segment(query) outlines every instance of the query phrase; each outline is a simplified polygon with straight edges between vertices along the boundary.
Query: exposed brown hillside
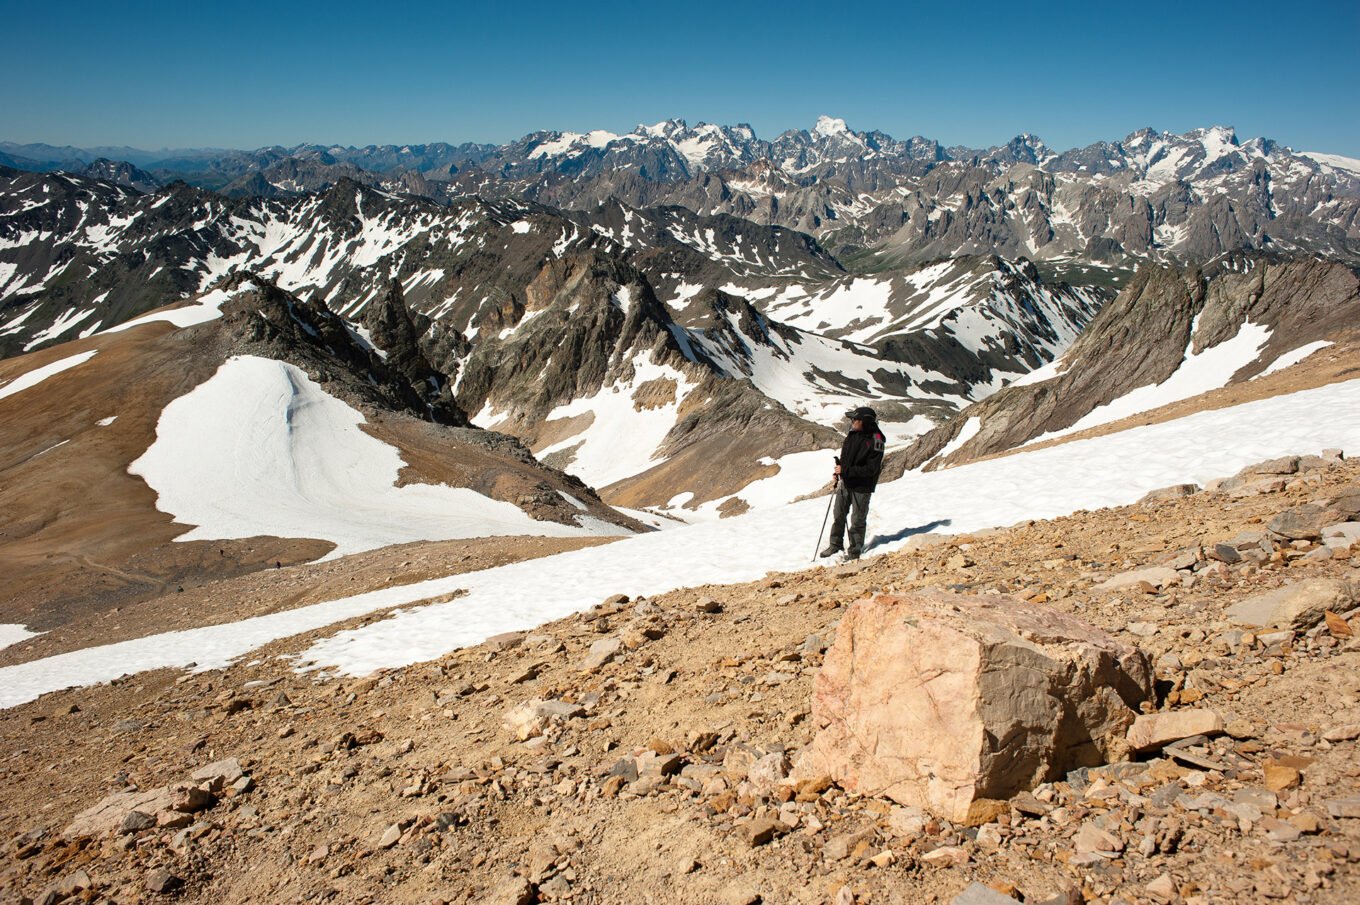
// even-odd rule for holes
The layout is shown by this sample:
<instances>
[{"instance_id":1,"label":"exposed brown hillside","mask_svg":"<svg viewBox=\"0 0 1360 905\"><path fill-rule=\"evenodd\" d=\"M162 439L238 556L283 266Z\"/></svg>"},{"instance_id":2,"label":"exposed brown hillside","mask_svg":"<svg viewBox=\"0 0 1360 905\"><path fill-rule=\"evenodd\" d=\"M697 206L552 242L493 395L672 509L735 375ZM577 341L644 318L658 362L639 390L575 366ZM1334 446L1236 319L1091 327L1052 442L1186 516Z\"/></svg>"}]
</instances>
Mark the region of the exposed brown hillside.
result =
<instances>
[{"instance_id":1,"label":"exposed brown hillside","mask_svg":"<svg viewBox=\"0 0 1360 905\"><path fill-rule=\"evenodd\" d=\"M157 423L164 407L211 377L228 356L251 349L213 323L180 330L158 322L113 335L97 336L0 362L0 382L73 355L98 349L93 358L0 401L0 572L6 584L0 622L23 623L38 631L79 624L117 609L170 596L151 610L162 614L189 605L175 596L192 589L268 569L311 562L331 551L330 541L270 537L181 543L174 540L188 529L156 508L156 493L127 469L155 440ZM494 499L512 503L537 519L573 523L578 510L559 494L572 494L595 516L642 530L640 525L612 511L579 481L539 465L519 442L487 431L436 425L406 412L386 410L350 393L347 401L365 411L365 431L397 448L407 463L400 480L470 488ZM331 366L327 390L347 396L343 371Z\"/></svg>"}]
</instances>

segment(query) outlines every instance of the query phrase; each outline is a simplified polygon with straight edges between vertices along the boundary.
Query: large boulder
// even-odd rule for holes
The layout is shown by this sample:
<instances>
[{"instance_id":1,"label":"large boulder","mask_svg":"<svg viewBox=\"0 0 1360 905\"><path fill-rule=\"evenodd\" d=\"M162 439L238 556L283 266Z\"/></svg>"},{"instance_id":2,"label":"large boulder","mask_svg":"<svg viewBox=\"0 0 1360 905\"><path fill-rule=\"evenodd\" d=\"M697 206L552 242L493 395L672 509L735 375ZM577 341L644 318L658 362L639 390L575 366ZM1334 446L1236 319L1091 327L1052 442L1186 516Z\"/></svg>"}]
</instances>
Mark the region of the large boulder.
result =
<instances>
[{"instance_id":1,"label":"large boulder","mask_svg":"<svg viewBox=\"0 0 1360 905\"><path fill-rule=\"evenodd\" d=\"M1096 765L1124 756L1126 731L1153 692L1153 670L1145 654L1070 616L1006 596L981 597L922 592L906 596L881 596L856 602L847 612L814 686L813 718L818 734L797 762L795 777L829 775L846 789L926 809L952 821L969 822L995 799L1005 799L1079 767Z\"/></svg>"}]
</instances>

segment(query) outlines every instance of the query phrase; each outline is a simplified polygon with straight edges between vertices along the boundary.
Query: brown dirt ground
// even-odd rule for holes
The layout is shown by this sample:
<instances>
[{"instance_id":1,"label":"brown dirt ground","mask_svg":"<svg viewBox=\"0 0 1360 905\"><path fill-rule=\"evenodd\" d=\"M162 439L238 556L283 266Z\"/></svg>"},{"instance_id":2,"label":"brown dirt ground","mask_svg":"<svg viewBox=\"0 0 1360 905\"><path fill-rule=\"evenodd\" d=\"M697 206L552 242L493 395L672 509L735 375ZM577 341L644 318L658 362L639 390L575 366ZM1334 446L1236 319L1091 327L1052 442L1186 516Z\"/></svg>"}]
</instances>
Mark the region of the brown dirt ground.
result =
<instances>
[{"instance_id":1,"label":"brown dirt ground","mask_svg":"<svg viewBox=\"0 0 1360 905\"><path fill-rule=\"evenodd\" d=\"M1208 492L1172 502L1085 512L832 568L814 568L737 586L692 588L543 625L514 647L490 643L361 680L296 673L287 658L334 628L270 644L242 664L200 674L144 673L110 685L62 691L0 714L0 895L36 897L52 883L88 876L87 901L153 902L145 878L160 867L185 880L184 902L511 902L533 877L538 901L700 903L947 902L972 880L1011 886L1031 902L1070 889L1076 901L1152 903L1145 884L1167 872L1188 904L1227 901L1346 902L1360 898L1360 821L1328 818L1324 801L1360 792L1356 741L1323 742L1322 731L1360 721L1360 647L1322 637L1267 655L1218 649L1223 608L1254 592L1307 576L1360 579L1360 555L1316 562L1288 556L1163 593L1097 591L1099 580L1200 543L1226 540L1287 507L1360 485L1360 465L1350 462L1296 481L1284 492L1240 500ZM994 853L980 846L970 829L935 822L910 838L895 834L890 804L830 789L805 806L812 822L764 846L748 845L740 827L770 805L750 795L723 801L676 784L611 793L605 773L621 755L672 746L694 764L740 749L795 752L810 740L809 701L823 647L845 607L867 594L921 587L1036 595L1129 641L1131 623L1153 623L1157 634L1140 642L1154 656L1177 653L1189 673L1162 673L1169 682L1194 677L1204 705L1253 727L1243 740L1220 739L1214 756L1245 758L1252 766L1234 771L1188 770L1156 757L1144 764L1192 793L1259 783L1266 758L1307 758L1302 787L1282 795L1280 816L1318 817L1318 831L1284 843L1213 817L1183 816L1179 847L1143 856L1132 823L1152 807L1081 795L1081 782L1053 784L1069 816L1050 825L1011 812L997 825L1004 841ZM181 836L171 829L82 841L58 835L71 817L113 790L161 786L216 758L239 756L256 787L218 803ZM530 744L517 742L501 723L508 709L534 698L576 702L584 711ZM1083 820L1129 821L1129 848L1105 864L1072 864L1072 833ZM580 669L591 643L607 637L633 638L637 646L596 671ZM933 867L922 856L943 844L960 848L966 863ZM289 603L301 589L290 581L271 592L266 572L252 591ZM721 613L701 612L704 597L721 602ZM381 842L394 824L397 843ZM391 555L415 563L412 550Z\"/></svg>"}]
</instances>

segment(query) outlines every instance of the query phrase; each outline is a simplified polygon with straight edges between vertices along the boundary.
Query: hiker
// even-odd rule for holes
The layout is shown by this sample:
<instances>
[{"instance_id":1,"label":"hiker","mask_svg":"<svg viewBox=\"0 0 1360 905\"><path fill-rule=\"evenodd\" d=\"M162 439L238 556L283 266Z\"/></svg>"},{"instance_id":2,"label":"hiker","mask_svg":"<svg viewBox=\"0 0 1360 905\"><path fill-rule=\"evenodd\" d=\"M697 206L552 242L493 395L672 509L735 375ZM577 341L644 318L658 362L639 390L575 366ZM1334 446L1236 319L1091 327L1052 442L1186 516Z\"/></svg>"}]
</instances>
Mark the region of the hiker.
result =
<instances>
[{"instance_id":1,"label":"hiker","mask_svg":"<svg viewBox=\"0 0 1360 905\"><path fill-rule=\"evenodd\" d=\"M885 437L879 429L875 411L868 407L859 407L847 413L851 427L834 470L838 482L834 504L834 517L828 546L819 553L822 558L842 552L842 537L847 534L846 517L851 514L845 560L857 560L863 551L869 502L880 475L884 455Z\"/></svg>"}]
</instances>

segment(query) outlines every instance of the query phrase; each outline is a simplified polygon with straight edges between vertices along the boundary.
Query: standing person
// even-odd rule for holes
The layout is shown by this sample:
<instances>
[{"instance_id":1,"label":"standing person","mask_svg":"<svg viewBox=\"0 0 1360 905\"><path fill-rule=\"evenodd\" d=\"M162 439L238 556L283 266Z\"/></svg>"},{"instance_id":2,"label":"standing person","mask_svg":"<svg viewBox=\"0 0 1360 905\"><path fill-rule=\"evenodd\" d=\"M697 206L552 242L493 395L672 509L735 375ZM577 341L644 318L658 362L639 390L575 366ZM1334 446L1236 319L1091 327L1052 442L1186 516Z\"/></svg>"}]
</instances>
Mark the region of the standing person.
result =
<instances>
[{"instance_id":1,"label":"standing person","mask_svg":"<svg viewBox=\"0 0 1360 905\"><path fill-rule=\"evenodd\" d=\"M875 410L868 407L860 407L846 413L852 424L834 471L839 480L834 505L834 517L828 546L818 554L822 557L832 556L842 551L842 538L846 533L846 518L850 514L846 560L857 560L863 551L869 502L880 475L884 456L885 438L878 427Z\"/></svg>"}]
</instances>

